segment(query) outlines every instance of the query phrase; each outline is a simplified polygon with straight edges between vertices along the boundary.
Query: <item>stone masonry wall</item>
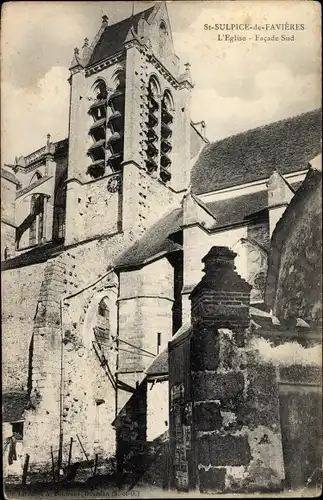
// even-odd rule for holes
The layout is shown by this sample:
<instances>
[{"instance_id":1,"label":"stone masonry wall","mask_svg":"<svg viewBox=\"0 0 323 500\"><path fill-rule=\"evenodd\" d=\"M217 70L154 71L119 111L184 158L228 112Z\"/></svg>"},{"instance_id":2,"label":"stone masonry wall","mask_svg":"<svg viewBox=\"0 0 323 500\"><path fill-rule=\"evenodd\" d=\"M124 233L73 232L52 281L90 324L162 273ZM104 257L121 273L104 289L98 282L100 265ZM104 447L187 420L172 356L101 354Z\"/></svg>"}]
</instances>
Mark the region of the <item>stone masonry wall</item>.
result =
<instances>
[{"instance_id":1,"label":"stone masonry wall","mask_svg":"<svg viewBox=\"0 0 323 500\"><path fill-rule=\"evenodd\" d=\"M179 196L168 188L153 175L148 174L145 170L139 168L133 164L129 164L124 166L123 181L123 195L122 222L124 231L129 231L137 237L141 236L145 230L158 220L180 200Z\"/></svg>"},{"instance_id":2,"label":"stone masonry wall","mask_svg":"<svg viewBox=\"0 0 323 500\"><path fill-rule=\"evenodd\" d=\"M270 274L278 276L273 296L272 304L276 315L287 318L292 317L299 317L311 321L320 321L322 316L321 297L322 255L321 244L322 222L322 210L321 206L322 198L321 188L322 184L322 173L313 171L309 173L302 186L295 196L283 217L279 222L273 236L272 254L269 258L271 262L280 255L280 262L276 269L271 265Z\"/></svg>"},{"instance_id":3,"label":"stone masonry wall","mask_svg":"<svg viewBox=\"0 0 323 500\"><path fill-rule=\"evenodd\" d=\"M14 226L1 221L1 261L5 260L5 253L7 257L13 257L15 252L15 240L16 230Z\"/></svg>"},{"instance_id":4,"label":"stone masonry wall","mask_svg":"<svg viewBox=\"0 0 323 500\"><path fill-rule=\"evenodd\" d=\"M44 263L4 272L4 316L3 323L4 333L5 358L8 362L4 371L6 378L5 385L8 389L26 387L28 380L32 380L31 395L32 405L26 413L24 448L30 455L30 469L51 467L50 446L53 446L55 461L58 457L61 405L68 406L71 410L70 415L75 411L74 417L68 422L64 422L67 435L77 431L92 452L100 447L97 437L90 433L84 422L93 417L94 407L93 400L102 396L93 396L95 387L98 392L106 390L106 376L94 354L88 347L77 349L71 348L66 358L67 369L64 368L64 385L71 377L74 371L76 376L66 401L61 402L61 360L62 338L60 301L62 297L78 292L100 278L113 263L114 258L132 243L134 236L130 233L119 233L113 236L97 238L69 248L57 257ZM101 448L104 453L113 452L114 444L114 437L109 426L113 416L115 396L111 392L111 397L101 398L109 401L109 405L103 404L98 412L102 414L101 418L106 424L108 435L102 433L101 440L106 442ZM76 343L83 342L85 336L79 321L88 295L82 291L72 323L68 320L62 331L69 330L76 334ZM93 389L93 394L85 401L85 395L79 396L87 375L87 382ZM33 333L32 371L28 374L29 349ZM11 360L12 344L17 344L14 351L16 356L18 345L21 356ZM143 312L149 317L151 305L147 303ZM119 193L107 194L117 200ZM168 299L167 304L171 307L172 302ZM73 323L77 323L77 329L73 328ZM63 460L67 452L64 447ZM157 316L161 315L157 306ZM166 187L160 186L167 192Z\"/></svg>"},{"instance_id":5,"label":"stone masonry wall","mask_svg":"<svg viewBox=\"0 0 323 500\"><path fill-rule=\"evenodd\" d=\"M68 234L68 243L74 244L74 243L95 237L101 234L114 234L118 232L121 219L120 196L120 192L116 192L112 193L108 191L108 184L112 177L108 176L84 184L80 184L75 181L68 184L68 190L67 194L69 207L72 205L73 209L69 209L68 214Z\"/></svg>"},{"instance_id":6,"label":"stone masonry wall","mask_svg":"<svg viewBox=\"0 0 323 500\"><path fill-rule=\"evenodd\" d=\"M105 366L100 366L103 360L102 351L97 344L93 345L95 337L93 328L97 327L97 314L99 301L104 298L109 303L110 321L110 339L109 344L103 346L103 353L108 362L111 373L115 378L116 362L116 344L113 340L117 333L117 309L116 304L117 288L114 275L109 275L104 279L78 295L67 299L64 309L64 367L64 404L63 413L64 431L63 462L66 464L68 458L70 439L73 438L72 461L84 460L84 455L78 440L77 434L91 460L97 452L100 461L115 455L115 434L112 423L116 415L115 403L116 395L115 389Z\"/></svg>"},{"instance_id":7,"label":"stone masonry wall","mask_svg":"<svg viewBox=\"0 0 323 500\"><path fill-rule=\"evenodd\" d=\"M48 260L45 266L44 277L38 298L37 310L35 318L33 337L32 378L32 386L30 395L31 401L31 407L25 413L25 423L24 444L25 450L30 456L30 471L35 471L40 466L50 468L51 458L51 445L56 457L58 452L60 428L61 360L62 337L61 320L61 298L66 292L66 273L67 263L62 254L56 258Z\"/></svg>"},{"instance_id":8,"label":"stone masonry wall","mask_svg":"<svg viewBox=\"0 0 323 500\"><path fill-rule=\"evenodd\" d=\"M281 489L284 475L279 412L278 381L275 367L260 360L255 355L255 350L250 348L248 341L250 286L233 270L233 259L235 254L224 247L213 247L203 260L205 264L205 276L191 294L193 332L191 342L191 357L193 404L193 418L195 426L195 448L197 468L197 485L201 493L231 491L273 491Z\"/></svg>"},{"instance_id":9,"label":"stone masonry wall","mask_svg":"<svg viewBox=\"0 0 323 500\"><path fill-rule=\"evenodd\" d=\"M250 286L234 271L233 262L235 254L224 247L213 247L203 260L205 264L205 275L191 294L193 331L190 342L190 372L192 387L195 459L197 478L196 486L201 493L228 492L277 492L287 486L293 490L319 484L319 471L321 467L321 450L322 434L320 430L321 412L320 397L321 347L319 338L313 337L305 341L305 336L294 330L294 337L282 327L272 329L272 333L249 318L249 304Z\"/></svg>"},{"instance_id":10,"label":"stone masonry wall","mask_svg":"<svg viewBox=\"0 0 323 500\"><path fill-rule=\"evenodd\" d=\"M14 223L15 219L15 206L16 188L16 184L10 181L4 177L1 177L1 218Z\"/></svg>"},{"instance_id":11,"label":"stone masonry wall","mask_svg":"<svg viewBox=\"0 0 323 500\"><path fill-rule=\"evenodd\" d=\"M26 388L28 380L29 354L34 325L34 317L36 313L38 300L41 287L44 277L45 264L40 264L4 271L2 275L2 343L3 355L2 386L3 390L10 390Z\"/></svg>"},{"instance_id":12,"label":"stone masonry wall","mask_svg":"<svg viewBox=\"0 0 323 500\"><path fill-rule=\"evenodd\" d=\"M4 258L4 251L6 247L8 252L12 256L15 250L15 208L16 184L10 181L4 177L1 177L1 260L5 259Z\"/></svg>"},{"instance_id":13,"label":"stone masonry wall","mask_svg":"<svg viewBox=\"0 0 323 500\"><path fill-rule=\"evenodd\" d=\"M283 487L284 470L279 408L279 391L276 367L256 356L247 339L243 347L237 341L234 330L220 329L213 333L220 352L214 360L217 365L216 370L193 373L193 393L197 431L197 453L199 488L201 492L242 492L279 491Z\"/></svg>"},{"instance_id":14,"label":"stone masonry wall","mask_svg":"<svg viewBox=\"0 0 323 500\"><path fill-rule=\"evenodd\" d=\"M6 377L5 388L15 389L27 386L28 377L29 347L33 333L31 407L25 413L24 449L30 456L30 471L34 471L40 467L43 471L51 466L50 446L52 446L56 462L58 457L61 405L66 403L61 401L61 351L62 347L61 310L61 299L72 293L76 293L97 280L106 272L107 267L127 244L126 238L119 235L114 238L102 238L70 249L44 263L4 272L3 283L4 296L3 325L6 366L4 372ZM64 383L76 374L75 385L70 395L73 402L78 414L79 424L83 429L92 430L84 423L93 417L93 399L102 397L93 395L90 406L85 400L84 409L78 407L82 402L80 395L86 375L89 386L105 392L106 376L93 352L85 349L83 361L76 348L66 360L67 369L64 375ZM77 427L83 439L98 449L97 437L85 434ZM87 299L86 294L77 306L79 319ZM104 422L112 422L112 404L107 409L108 415L102 417ZM77 343L83 339L83 331L77 328ZM62 330L71 329L69 322ZM16 344L15 350L12 349L12 343ZM113 443L111 436L107 442ZM14 351L15 359L10 357ZM66 404L72 406L69 399ZM66 432L70 435L70 427ZM114 400L114 395L109 401Z\"/></svg>"},{"instance_id":15,"label":"stone masonry wall","mask_svg":"<svg viewBox=\"0 0 323 500\"><path fill-rule=\"evenodd\" d=\"M144 371L152 361L154 356L157 352L157 333L161 333L161 340L160 351L165 348L172 335L172 308L174 299L173 280L173 268L166 258L155 261L139 270L120 273L119 320L119 338L146 351L146 353L125 344L119 343L120 348L130 350L131 356L126 352L120 351L118 359L118 371L120 379L134 387L137 381L141 381L144 375ZM118 409L122 408L128 395L123 391L118 392Z\"/></svg>"}]
</instances>

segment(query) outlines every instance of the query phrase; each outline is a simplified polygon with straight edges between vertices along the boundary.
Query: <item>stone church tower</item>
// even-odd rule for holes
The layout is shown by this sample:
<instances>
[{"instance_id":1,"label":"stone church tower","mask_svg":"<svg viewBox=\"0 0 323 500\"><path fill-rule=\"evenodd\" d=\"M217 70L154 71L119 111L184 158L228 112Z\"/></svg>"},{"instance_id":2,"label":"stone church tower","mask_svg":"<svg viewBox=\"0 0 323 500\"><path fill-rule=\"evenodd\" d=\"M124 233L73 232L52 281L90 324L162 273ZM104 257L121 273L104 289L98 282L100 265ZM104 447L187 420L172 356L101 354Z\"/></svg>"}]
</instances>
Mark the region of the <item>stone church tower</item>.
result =
<instances>
[{"instance_id":1,"label":"stone church tower","mask_svg":"<svg viewBox=\"0 0 323 500\"><path fill-rule=\"evenodd\" d=\"M154 6L112 25L104 15L101 27L92 44L86 39L81 50L75 49L70 68L69 137L53 144L49 134L45 146L1 170L2 182L2 286L3 367L4 439L16 432L23 447L23 457L29 456L29 472L47 472L51 481L52 455L57 470L63 471L71 457L72 463L86 461L86 457L113 462L116 455L116 435L124 425L117 418L125 419L140 395L138 414L120 440L149 443L167 432L169 415L167 346L172 337L190 322L190 294L202 277L202 259L213 245L229 247L236 253L237 272L252 286L250 303L264 305L264 290L271 237L279 220L305 178L310 162L321 150L321 113L316 110L211 143L204 137L205 123L194 124L190 119L191 80L189 64L181 64L174 52L171 28L165 2L158 2ZM14 472L9 463L8 476Z\"/></svg>"},{"instance_id":2,"label":"stone church tower","mask_svg":"<svg viewBox=\"0 0 323 500\"><path fill-rule=\"evenodd\" d=\"M189 183L191 160L206 142L190 121L190 94L192 87L189 65L182 67L174 51L170 24L165 2L161 3L110 26L107 16L103 16L102 25L92 44L86 38L82 50L75 49L70 69L70 119L68 140L53 143L48 135L46 146L26 157L17 158L5 180L10 192L10 209L7 241L4 246L3 287L6 291L3 301L3 334L5 407L17 406L14 416L11 410L6 413L5 436L9 435L18 423L25 453L29 455L29 470L44 470L51 462L51 449L60 468L68 460L70 439L74 439L73 461L84 460L84 448L89 456L113 457L115 453L115 432L111 423L143 378L145 369L156 355L157 334L159 349L163 349L172 335L172 315L175 275L174 261L166 260L151 264L146 272L115 269L116 259L181 199Z\"/></svg>"},{"instance_id":3,"label":"stone church tower","mask_svg":"<svg viewBox=\"0 0 323 500\"><path fill-rule=\"evenodd\" d=\"M160 200L158 205L164 206L188 185L190 154L188 145L190 141L190 93L192 85L188 67L181 73L179 61L174 52L171 29L165 2L109 27L108 17L103 16L101 29L90 47L86 38L82 50L75 49L70 78L71 91L69 145L69 165L67 207L66 244L75 243L87 238L120 232L140 235L156 218L156 199Z\"/></svg>"}]
</instances>

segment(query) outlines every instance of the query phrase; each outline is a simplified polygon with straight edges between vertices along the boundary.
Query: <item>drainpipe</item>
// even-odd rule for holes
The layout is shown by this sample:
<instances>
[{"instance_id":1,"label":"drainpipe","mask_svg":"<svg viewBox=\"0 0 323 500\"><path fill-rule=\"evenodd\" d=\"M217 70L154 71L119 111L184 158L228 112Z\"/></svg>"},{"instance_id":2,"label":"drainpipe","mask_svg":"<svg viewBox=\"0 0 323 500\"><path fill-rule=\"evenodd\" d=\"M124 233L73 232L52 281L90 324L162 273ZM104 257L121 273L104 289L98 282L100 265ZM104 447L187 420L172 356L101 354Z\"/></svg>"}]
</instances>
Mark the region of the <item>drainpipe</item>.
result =
<instances>
[{"instance_id":1,"label":"drainpipe","mask_svg":"<svg viewBox=\"0 0 323 500\"><path fill-rule=\"evenodd\" d=\"M120 309L119 305L120 293L120 274L118 274L118 294L116 303L117 309L117 318L116 345L117 352L116 359L116 371L115 378L116 382L115 397L115 418L117 418L118 412L118 378L119 356L119 323Z\"/></svg>"},{"instance_id":2,"label":"drainpipe","mask_svg":"<svg viewBox=\"0 0 323 500\"><path fill-rule=\"evenodd\" d=\"M61 363L60 368L61 372L60 381L60 391L59 414L59 444L58 465L58 478L59 478L62 467L63 438L63 415L64 393L64 343L63 320L63 315L64 297L60 301L60 317L61 339Z\"/></svg>"}]
</instances>

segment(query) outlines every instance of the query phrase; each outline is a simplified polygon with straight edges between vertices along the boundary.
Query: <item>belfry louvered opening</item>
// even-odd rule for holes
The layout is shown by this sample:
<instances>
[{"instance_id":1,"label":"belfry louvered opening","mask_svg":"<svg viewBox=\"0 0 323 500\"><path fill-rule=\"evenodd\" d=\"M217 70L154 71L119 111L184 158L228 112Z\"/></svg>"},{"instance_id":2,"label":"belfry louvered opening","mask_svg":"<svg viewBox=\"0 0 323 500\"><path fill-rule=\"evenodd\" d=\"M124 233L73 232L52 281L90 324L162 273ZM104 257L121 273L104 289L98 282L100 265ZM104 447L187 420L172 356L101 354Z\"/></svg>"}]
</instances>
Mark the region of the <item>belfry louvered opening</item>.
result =
<instances>
[{"instance_id":1,"label":"belfry louvered opening","mask_svg":"<svg viewBox=\"0 0 323 500\"><path fill-rule=\"evenodd\" d=\"M148 105L147 138L146 161L146 167L149 172L158 171L159 140L160 112L160 106L159 87L157 82L155 78L151 77L149 81L148 88Z\"/></svg>"},{"instance_id":2,"label":"belfry louvered opening","mask_svg":"<svg viewBox=\"0 0 323 500\"><path fill-rule=\"evenodd\" d=\"M168 182L171 178L171 165L172 137L173 115L173 108L172 99L170 94L167 90L162 98L161 105L161 134L160 157L160 177L163 182Z\"/></svg>"},{"instance_id":3,"label":"belfry louvered opening","mask_svg":"<svg viewBox=\"0 0 323 500\"><path fill-rule=\"evenodd\" d=\"M107 136L107 164L113 172L121 170L121 164L123 160L124 144L124 124L125 102L125 71L119 71L115 77L115 90L110 95L108 99L109 117L108 115L107 126L108 131Z\"/></svg>"},{"instance_id":4,"label":"belfry louvered opening","mask_svg":"<svg viewBox=\"0 0 323 500\"><path fill-rule=\"evenodd\" d=\"M158 176L164 183L168 183L171 178L171 161L173 124L174 114L174 109L172 97L168 89L161 96L159 84L154 76L149 79L148 90L148 106L147 127L146 150L146 167L149 173L156 171Z\"/></svg>"},{"instance_id":5,"label":"belfry louvered opening","mask_svg":"<svg viewBox=\"0 0 323 500\"><path fill-rule=\"evenodd\" d=\"M95 98L89 109L89 113L93 119L93 123L89 130L89 134L93 142L90 146L87 153L91 160L87 173L93 178L98 178L103 176L106 172L107 167L112 172L119 171L123 160L124 132L125 81L125 74L122 69L115 75L114 82L114 87L109 89L104 81L100 80L95 87Z\"/></svg>"},{"instance_id":6,"label":"belfry louvered opening","mask_svg":"<svg viewBox=\"0 0 323 500\"><path fill-rule=\"evenodd\" d=\"M87 153L91 160L91 163L88 168L87 173L93 178L99 178L105 174L105 150L106 130L107 108L107 99L108 93L106 83L102 80L100 80L95 87L94 92L95 97L93 102L89 109L89 113L93 119L93 123L89 130L89 134L93 142L89 148Z\"/></svg>"}]
</instances>

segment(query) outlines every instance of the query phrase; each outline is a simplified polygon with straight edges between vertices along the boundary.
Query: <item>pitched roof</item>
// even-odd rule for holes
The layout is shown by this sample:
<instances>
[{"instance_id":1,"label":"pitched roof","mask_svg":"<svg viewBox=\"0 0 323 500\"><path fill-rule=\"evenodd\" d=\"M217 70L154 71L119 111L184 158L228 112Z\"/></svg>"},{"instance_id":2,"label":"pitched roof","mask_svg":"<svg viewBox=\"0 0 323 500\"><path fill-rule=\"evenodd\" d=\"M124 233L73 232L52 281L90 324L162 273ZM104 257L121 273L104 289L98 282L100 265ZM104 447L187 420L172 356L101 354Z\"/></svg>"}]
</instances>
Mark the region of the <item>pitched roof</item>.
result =
<instances>
[{"instance_id":1,"label":"pitched roof","mask_svg":"<svg viewBox=\"0 0 323 500\"><path fill-rule=\"evenodd\" d=\"M151 365L147 368L146 373L146 377L167 375L168 373L168 348L167 348L159 354L154 360Z\"/></svg>"},{"instance_id":2,"label":"pitched roof","mask_svg":"<svg viewBox=\"0 0 323 500\"><path fill-rule=\"evenodd\" d=\"M31 265L38 263L46 262L50 257L55 256L62 252L65 246L59 245L55 242L52 242L34 247L32 249L7 260L1 262L1 270L5 270L14 269L20 267Z\"/></svg>"},{"instance_id":3,"label":"pitched roof","mask_svg":"<svg viewBox=\"0 0 323 500\"><path fill-rule=\"evenodd\" d=\"M4 392L2 396L3 412L2 414L4 422L14 422L18 421L23 420L23 413L27 406L29 401L29 397L27 391L14 391L10 392Z\"/></svg>"},{"instance_id":4,"label":"pitched roof","mask_svg":"<svg viewBox=\"0 0 323 500\"><path fill-rule=\"evenodd\" d=\"M168 375L168 345L154 360L149 366L146 370L146 378L153 378L156 376ZM174 344L174 342L180 341L182 337L189 335L192 331L192 327L191 327L190 323L184 323L179 329L170 341L170 344Z\"/></svg>"},{"instance_id":5,"label":"pitched roof","mask_svg":"<svg viewBox=\"0 0 323 500\"><path fill-rule=\"evenodd\" d=\"M207 207L212 213L216 219L216 228L251 220L260 215L260 213L267 209L268 205L268 195L266 190L262 191L239 196L238 197L206 203Z\"/></svg>"},{"instance_id":6,"label":"pitched roof","mask_svg":"<svg viewBox=\"0 0 323 500\"><path fill-rule=\"evenodd\" d=\"M271 175L275 167L283 174L308 168L308 164L321 150L321 137L322 121L321 110L317 109L300 115L273 123L231 136L219 141L206 145L199 156L192 170L191 177L192 190L197 194L204 193L231 186L267 178Z\"/></svg>"},{"instance_id":7,"label":"pitched roof","mask_svg":"<svg viewBox=\"0 0 323 500\"><path fill-rule=\"evenodd\" d=\"M143 265L155 257L182 249L182 246L168 237L172 234L181 231L182 217L182 208L176 208L166 214L163 218L159 220L145 232L143 236L138 240L119 257L114 263L114 267L117 269Z\"/></svg>"},{"instance_id":8,"label":"pitched roof","mask_svg":"<svg viewBox=\"0 0 323 500\"><path fill-rule=\"evenodd\" d=\"M143 16L145 20L147 20L155 7L151 7L119 22L106 27L96 45L87 65L90 66L118 52L122 49L122 43L124 42L131 25L137 30L138 21Z\"/></svg>"}]
</instances>

